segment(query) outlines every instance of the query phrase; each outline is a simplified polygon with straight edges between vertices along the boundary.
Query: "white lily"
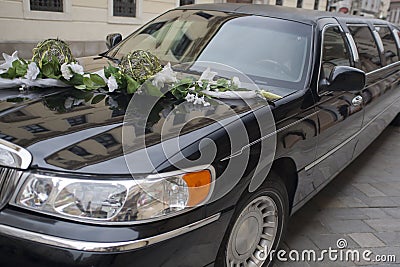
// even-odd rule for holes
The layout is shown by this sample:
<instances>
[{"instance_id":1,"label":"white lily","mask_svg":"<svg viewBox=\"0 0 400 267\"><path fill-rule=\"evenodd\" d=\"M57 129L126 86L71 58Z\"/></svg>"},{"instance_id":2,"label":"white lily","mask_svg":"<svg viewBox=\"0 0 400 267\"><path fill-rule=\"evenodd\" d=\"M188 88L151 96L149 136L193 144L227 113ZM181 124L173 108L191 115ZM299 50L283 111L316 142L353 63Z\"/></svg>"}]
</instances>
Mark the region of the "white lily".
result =
<instances>
[{"instance_id":1,"label":"white lily","mask_svg":"<svg viewBox=\"0 0 400 267\"><path fill-rule=\"evenodd\" d=\"M213 81L214 77L219 73L211 71L210 67L209 67L201 74L203 75L201 75L199 80L202 81L202 80Z\"/></svg>"},{"instance_id":2,"label":"white lily","mask_svg":"<svg viewBox=\"0 0 400 267\"><path fill-rule=\"evenodd\" d=\"M117 88L118 90L118 84L114 76L111 75L107 82L107 87L108 85L109 92L114 92Z\"/></svg>"},{"instance_id":3,"label":"white lily","mask_svg":"<svg viewBox=\"0 0 400 267\"><path fill-rule=\"evenodd\" d=\"M171 67L171 64L169 63L165 65L161 71L156 74L155 75L153 78L152 84L157 87L160 88L164 87L164 84L167 83L172 83L177 82L176 74Z\"/></svg>"},{"instance_id":4,"label":"white lily","mask_svg":"<svg viewBox=\"0 0 400 267\"><path fill-rule=\"evenodd\" d=\"M5 61L6 62L0 65L0 69L7 70L12 67L12 63L17 60L19 60L18 56L18 52L16 51L11 55L9 55L5 53L2 53L2 55Z\"/></svg>"},{"instance_id":5,"label":"white lily","mask_svg":"<svg viewBox=\"0 0 400 267\"><path fill-rule=\"evenodd\" d=\"M35 62L31 62L28 66L27 72L25 76L26 79L31 80L31 81L36 79L40 72L40 70Z\"/></svg>"}]
</instances>

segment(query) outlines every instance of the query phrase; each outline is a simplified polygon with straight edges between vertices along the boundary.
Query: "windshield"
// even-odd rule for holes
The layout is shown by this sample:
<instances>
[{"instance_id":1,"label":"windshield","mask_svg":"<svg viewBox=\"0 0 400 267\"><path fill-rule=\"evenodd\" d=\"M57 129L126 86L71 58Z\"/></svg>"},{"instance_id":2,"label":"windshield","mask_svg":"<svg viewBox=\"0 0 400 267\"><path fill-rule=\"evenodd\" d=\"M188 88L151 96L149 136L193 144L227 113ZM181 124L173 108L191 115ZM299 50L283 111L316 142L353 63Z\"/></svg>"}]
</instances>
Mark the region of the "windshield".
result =
<instances>
[{"instance_id":1,"label":"windshield","mask_svg":"<svg viewBox=\"0 0 400 267\"><path fill-rule=\"evenodd\" d=\"M199 62L209 61L224 64L234 68L246 74L258 85L282 96L286 95L303 88L309 64L312 30L310 25L274 18L236 14L213 11L183 10L175 10L166 13L142 28L127 38L120 44L109 52L109 56L119 59L131 51L138 50L145 50L154 54L165 64L170 61L172 65L190 62L194 67Z\"/></svg>"}]
</instances>

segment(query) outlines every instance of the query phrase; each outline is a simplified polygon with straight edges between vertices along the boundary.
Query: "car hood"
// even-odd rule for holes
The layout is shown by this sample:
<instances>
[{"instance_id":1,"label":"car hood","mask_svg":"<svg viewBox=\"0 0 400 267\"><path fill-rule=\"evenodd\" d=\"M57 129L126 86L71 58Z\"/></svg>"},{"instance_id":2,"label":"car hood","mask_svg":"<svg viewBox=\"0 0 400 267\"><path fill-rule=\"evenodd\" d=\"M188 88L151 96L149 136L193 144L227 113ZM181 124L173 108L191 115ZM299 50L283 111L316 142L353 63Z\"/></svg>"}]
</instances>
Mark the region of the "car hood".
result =
<instances>
[{"instance_id":1,"label":"car hood","mask_svg":"<svg viewBox=\"0 0 400 267\"><path fill-rule=\"evenodd\" d=\"M190 103L179 101L166 97L159 101L150 114L141 114L141 108L136 109L130 119L141 118L134 122L144 127L143 133L134 134L128 139L123 139L124 119L131 96L119 93L109 94L98 92L85 92L69 88L65 89L55 89L38 89L26 93L20 92L16 89L8 90L0 90L0 138L4 139L27 149L33 156L32 168L48 169L59 171L102 175L106 174L151 173L171 157L186 147L220 129L224 124L234 121L231 110L240 115L248 113L250 108L239 101L227 102L216 101L211 107L197 107ZM179 146L169 146L167 153L163 153L163 144L175 138L179 138ZM139 163L128 168L124 154L129 154L128 160ZM124 149L124 141L129 143L129 150ZM174 134L168 134L161 138L161 131ZM148 160L142 158L148 155Z\"/></svg>"}]
</instances>

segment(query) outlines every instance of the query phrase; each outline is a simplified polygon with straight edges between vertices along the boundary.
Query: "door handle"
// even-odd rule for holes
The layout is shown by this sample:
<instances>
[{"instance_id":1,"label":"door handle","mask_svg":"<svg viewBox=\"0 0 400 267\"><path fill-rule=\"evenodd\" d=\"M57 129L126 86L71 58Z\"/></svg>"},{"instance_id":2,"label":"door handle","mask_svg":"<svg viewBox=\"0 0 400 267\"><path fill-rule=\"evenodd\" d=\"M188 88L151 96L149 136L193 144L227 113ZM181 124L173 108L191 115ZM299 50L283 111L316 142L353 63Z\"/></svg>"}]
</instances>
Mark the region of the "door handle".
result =
<instances>
[{"instance_id":1,"label":"door handle","mask_svg":"<svg viewBox=\"0 0 400 267\"><path fill-rule=\"evenodd\" d=\"M359 95L355 97L352 99L352 105L355 106L359 106L363 103L363 99L362 96Z\"/></svg>"}]
</instances>

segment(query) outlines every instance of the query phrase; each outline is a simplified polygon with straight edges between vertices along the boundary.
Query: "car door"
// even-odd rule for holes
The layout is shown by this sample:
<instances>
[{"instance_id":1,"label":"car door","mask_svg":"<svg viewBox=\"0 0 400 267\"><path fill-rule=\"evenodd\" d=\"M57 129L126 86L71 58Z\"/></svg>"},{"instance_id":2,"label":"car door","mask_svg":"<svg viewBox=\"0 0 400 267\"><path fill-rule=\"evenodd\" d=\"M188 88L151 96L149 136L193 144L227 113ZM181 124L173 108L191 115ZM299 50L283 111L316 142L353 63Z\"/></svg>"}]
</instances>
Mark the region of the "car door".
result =
<instances>
[{"instance_id":1,"label":"car door","mask_svg":"<svg viewBox=\"0 0 400 267\"><path fill-rule=\"evenodd\" d=\"M326 184L329 180L346 166L351 161L357 140L354 136L361 129L363 118L363 108L361 96L358 92L340 91L329 91L318 88L316 95L319 125L319 132L316 161L305 168L307 169L313 169L313 182L316 189ZM354 63L357 58L357 53L354 49L354 43L349 42L353 40L347 38L342 28L338 23L324 25L322 29L321 54L319 77L319 81L328 78L334 67L339 66L354 66ZM344 90L348 90L352 88L344 88Z\"/></svg>"},{"instance_id":2,"label":"car door","mask_svg":"<svg viewBox=\"0 0 400 267\"><path fill-rule=\"evenodd\" d=\"M369 25L349 24L348 27L357 45L359 51L360 63L357 67L365 71L367 76L367 84L361 94L363 98L364 106L364 116L363 129L359 135L359 139L354 156L359 155L383 130L397 114L398 110L397 104L400 96L400 68L397 30L382 22L374 25L370 24ZM376 65L370 68L371 47L370 43L373 42L372 35L376 43L376 47L380 52L382 65ZM376 53L376 48L372 52Z\"/></svg>"}]
</instances>

